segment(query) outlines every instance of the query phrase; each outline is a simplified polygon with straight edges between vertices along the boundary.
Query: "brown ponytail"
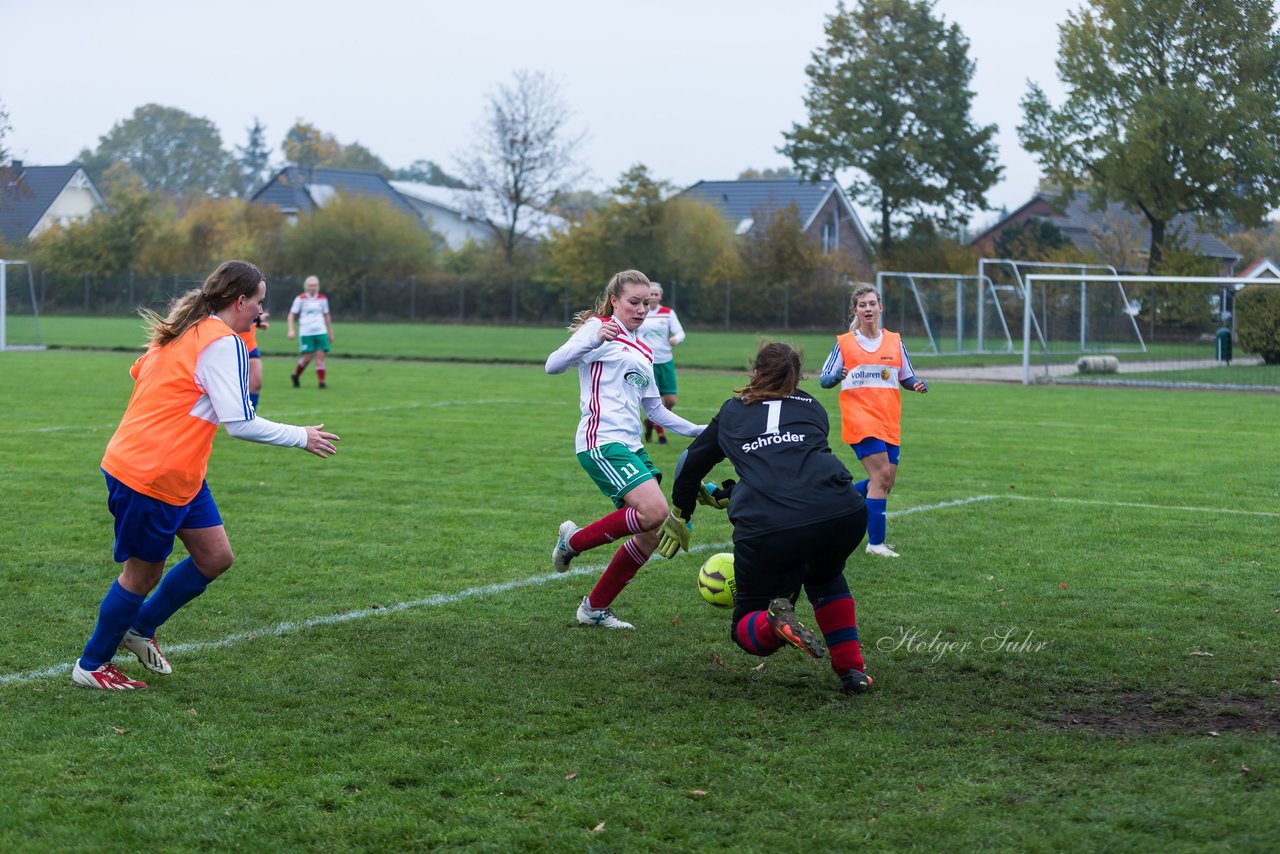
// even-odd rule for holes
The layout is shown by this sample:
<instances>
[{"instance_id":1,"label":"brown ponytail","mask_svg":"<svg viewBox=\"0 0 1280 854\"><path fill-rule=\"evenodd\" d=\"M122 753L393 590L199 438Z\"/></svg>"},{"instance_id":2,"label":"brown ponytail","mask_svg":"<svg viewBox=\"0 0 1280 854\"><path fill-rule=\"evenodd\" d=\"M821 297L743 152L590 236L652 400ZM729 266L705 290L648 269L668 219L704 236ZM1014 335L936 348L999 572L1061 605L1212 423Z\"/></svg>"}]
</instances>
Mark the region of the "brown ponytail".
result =
<instances>
[{"instance_id":1,"label":"brown ponytail","mask_svg":"<svg viewBox=\"0 0 1280 854\"><path fill-rule=\"evenodd\" d=\"M241 296L253 296L264 279L260 269L246 261L233 260L224 262L207 278L201 287L192 289L171 301L167 315L163 317L149 309L139 309L150 330L149 342L156 346L163 346L175 340L193 326L231 304Z\"/></svg>"}]
</instances>

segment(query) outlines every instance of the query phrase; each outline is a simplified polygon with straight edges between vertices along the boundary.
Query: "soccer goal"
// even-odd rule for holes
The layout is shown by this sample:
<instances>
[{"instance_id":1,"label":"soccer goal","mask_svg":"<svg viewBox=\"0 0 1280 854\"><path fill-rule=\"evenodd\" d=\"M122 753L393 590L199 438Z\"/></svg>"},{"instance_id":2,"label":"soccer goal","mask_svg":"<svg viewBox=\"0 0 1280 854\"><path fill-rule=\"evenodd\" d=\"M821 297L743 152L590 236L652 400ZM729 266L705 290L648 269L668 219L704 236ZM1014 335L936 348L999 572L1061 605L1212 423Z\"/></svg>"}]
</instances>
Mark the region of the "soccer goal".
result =
<instances>
[{"instance_id":1,"label":"soccer goal","mask_svg":"<svg viewBox=\"0 0 1280 854\"><path fill-rule=\"evenodd\" d=\"M1280 280L1246 282L1232 277L1147 276L1086 273L1037 272L1026 274L1022 319L1023 383L1054 382L1280 391L1280 365L1266 365L1262 356L1277 334L1272 296L1280 286ZM1141 348L1131 346L1135 334Z\"/></svg>"},{"instance_id":2,"label":"soccer goal","mask_svg":"<svg viewBox=\"0 0 1280 854\"><path fill-rule=\"evenodd\" d=\"M23 260L0 259L0 350L43 349L43 342L40 330L38 307L33 275L29 264Z\"/></svg>"},{"instance_id":3,"label":"soccer goal","mask_svg":"<svg viewBox=\"0 0 1280 854\"><path fill-rule=\"evenodd\" d=\"M1072 344L1056 330L1047 330L1047 305L1037 305L1026 280L1030 270L1063 274L1117 273L1111 266L1023 261L1012 259L980 259L977 275L887 271L877 273L876 284L885 307L885 325L906 336L911 347L920 354L1022 354L1024 350L1017 329L1029 302L1032 326L1039 347L1048 349L1051 338L1057 346L1069 346L1079 353L1122 350L1142 351L1145 347L1141 332L1129 312L1130 304L1122 283L1115 282L1108 288L1082 284L1074 297L1067 297L1077 333ZM1062 307L1055 307L1055 322L1066 316Z\"/></svg>"}]
</instances>

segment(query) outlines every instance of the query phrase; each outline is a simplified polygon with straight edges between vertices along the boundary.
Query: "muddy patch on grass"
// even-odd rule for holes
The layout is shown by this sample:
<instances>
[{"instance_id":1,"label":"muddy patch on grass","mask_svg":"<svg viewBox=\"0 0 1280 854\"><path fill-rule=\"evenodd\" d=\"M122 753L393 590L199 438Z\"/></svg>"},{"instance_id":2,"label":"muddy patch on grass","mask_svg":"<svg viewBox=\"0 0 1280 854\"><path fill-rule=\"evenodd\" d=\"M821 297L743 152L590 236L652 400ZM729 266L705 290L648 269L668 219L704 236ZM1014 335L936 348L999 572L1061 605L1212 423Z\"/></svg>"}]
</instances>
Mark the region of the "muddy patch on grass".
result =
<instances>
[{"instance_id":1,"label":"muddy patch on grass","mask_svg":"<svg viewBox=\"0 0 1280 854\"><path fill-rule=\"evenodd\" d=\"M1201 696L1188 692L1114 692L1095 691L1059 697L1056 709L1040 718L1045 725L1060 730L1085 730L1108 736L1157 735L1176 732L1189 734L1258 733L1280 734L1280 698L1224 694L1212 697Z\"/></svg>"}]
</instances>

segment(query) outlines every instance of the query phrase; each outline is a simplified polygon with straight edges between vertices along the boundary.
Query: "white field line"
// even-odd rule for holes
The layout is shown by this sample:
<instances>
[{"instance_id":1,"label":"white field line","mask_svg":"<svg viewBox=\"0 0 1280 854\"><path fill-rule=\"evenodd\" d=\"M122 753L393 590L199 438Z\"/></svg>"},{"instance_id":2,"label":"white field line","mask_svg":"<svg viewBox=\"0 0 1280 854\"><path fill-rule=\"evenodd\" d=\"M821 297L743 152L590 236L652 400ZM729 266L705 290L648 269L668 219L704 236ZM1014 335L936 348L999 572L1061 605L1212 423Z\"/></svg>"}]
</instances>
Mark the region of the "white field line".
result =
<instances>
[{"instance_id":1,"label":"white field line","mask_svg":"<svg viewBox=\"0 0 1280 854\"><path fill-rule=\"evenodd\" d=\"M1212 508L1192 506L1179 506L1132 502L1127 502L1040 496L1008 495L999 497L1024 501L1039 501L1101 506L1191 512L1211 514L1226 514L1275 518L1280 518L1280 512L1236 509L1221 507Z\"/></svg>"},{"instance_id":2,"label":"white field line","mask_svg":"<svg viewBox=\"0 0 1280 854\"><path fill-rule=\"evenodd\" d=\"M439 594L377 608L368 608L311 618L305 620L280 622L260 629L229 635L217 640L170 645L165 646L166 653L180 654L221 648L265 637L276 637L313 628L341 624L418 608L442 606L481 596L500 594L516 589L541 585L567 577L602 572L607 563L577 566L563 574L553 573L471 588L450 594ZM1280 517L1278 512L1238 510L1079 499L1009 495L981 495L913 507L887 513L891 518L995 500L1028 500L1145 509L1224 513L1273 517ZM63 663L38 671L0 674L0 685L25 683L70 673L71 663ZM689 551L696 553L731 548L730 542L699 544Z\"/></svg>"}]
</instances>

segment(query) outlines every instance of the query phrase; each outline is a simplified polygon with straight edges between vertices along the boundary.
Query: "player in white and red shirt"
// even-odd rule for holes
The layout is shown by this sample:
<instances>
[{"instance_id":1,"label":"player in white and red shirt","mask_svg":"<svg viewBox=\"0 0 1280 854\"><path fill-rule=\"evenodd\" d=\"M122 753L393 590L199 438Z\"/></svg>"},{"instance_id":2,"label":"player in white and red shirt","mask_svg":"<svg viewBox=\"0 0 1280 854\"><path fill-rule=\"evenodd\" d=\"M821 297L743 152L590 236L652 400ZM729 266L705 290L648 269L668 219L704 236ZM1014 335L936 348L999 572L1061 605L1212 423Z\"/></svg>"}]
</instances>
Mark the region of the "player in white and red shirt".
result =
<instances>
[{"instance_id":1,"label":"player in white and red shirt","mask_svg":"<svg viewBox=\"0 0 1280 854\"><path fill-rule=\"evenodd\" d=\"M578 313L570 339L548 357L545 368L548 374L560 374L576 364L579 376L581 417L576 436L577 458L601 491L613 501L617 510L580 529L572 520L561 523L552 555L553 568L567 572L570 561L580 553L625 538L590 594L580 603L576 616L580 624L609 628L635 628L614 615L609 605L657 548L659 530L670 512L658 482L660 473L641 444L639 427L642 411L654 423L686 436L697 436L705 427L691 423L664 407L654 378L652 350L637 337L649 308L650 282L642 272L630 270L615 274L596 308Z\"/></svg>"},{"instance_id":2,"label":"player in white and red shirt","mask_svg":"<svg viewBox=\"0 0 1280 854\"><path fill-rule=\"evenodd\" d=\"M674 310L662 305L663 289L660 283L651 281L650 290L649 311L639 332L641 338L651 349L653 353L655 376L664 406L674 411L678 392L672 348L685 340L685 332ZM646 418L644 438L648 442L656 426L659 444L666 444L667 439L663 428Z\"/></svg>"},{"instance_id":3,"label":"player in white and red shirt","mask_svg":"<svg viewBox=\"0 0 1280 854\"><path fill-rule=\"evenodd\" d=\"M314 356L316 363L316 371L319 389L326 388L326 376L325 355L329 350L334 338L331 315L327 297L319 292L319 279L315 276L309 276L304 283L304 292L294 298L287 321L287 337L292 340L295 336L295 317L297 321L300 357L291 376L292 385L296 388L300 386L300 377Z\"/></svg>"}]
</instances>

